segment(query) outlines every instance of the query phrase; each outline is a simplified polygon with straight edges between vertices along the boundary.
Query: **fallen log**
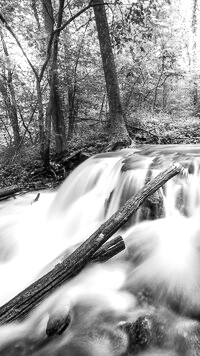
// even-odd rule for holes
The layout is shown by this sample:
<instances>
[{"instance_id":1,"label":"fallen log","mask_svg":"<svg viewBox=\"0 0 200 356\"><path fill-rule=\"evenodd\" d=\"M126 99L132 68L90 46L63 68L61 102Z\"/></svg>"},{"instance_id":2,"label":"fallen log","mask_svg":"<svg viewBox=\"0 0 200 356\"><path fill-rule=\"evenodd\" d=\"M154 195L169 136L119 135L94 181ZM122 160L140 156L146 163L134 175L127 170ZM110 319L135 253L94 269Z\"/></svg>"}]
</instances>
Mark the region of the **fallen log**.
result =
<instances>
[{"instance_id":1,"label":"fallen log","mask_svg":"<svg viewBox=\"0 0 200 356\"><path fill-rule=\"evenodd\" d=\"M105 262L113 257L120 252L125 249L125 244L121 236L118 236L114 238L106 243L98 249L98 251L94 253L91 258L91 263L98 262L103 263L101 262Z\"/></svg>"},{"instance_id":2,"label":"fallen log","mask_svg":"<svg viewBox=\"0 0 200 356\"><path fill-rule=\"evenodd\" d=\"M16 185L12 185L14 186L11 186L3 188L0 189L0 200L4 200L10 198L10 197L15 195L16 193L20 192L21 189Z\"/></svg>"},{"instance_id":3,"label":"fallen log","mask_svg":"<svg viewBox=\"0 0 200 356\"><path fill-rule=\"evenodd\" d=\"M52 270L36 281L0 308L0 324L4 324L18 319L24 317L46 297L63 283L73 277L81 271L88 262L94 253L116 232L141 205L148 196L152 194L170 179L179 173L180 173L183 168L180 164L173 164L172 166L159 174L141 189L135 196L131 198L115 213L104 223L82 244L69 256L61 263L55 266Z\"/></svg>"},{"instance_id":4,"label":"fallen log","mask_svg":"<svg viewBox=\"0 0 200 356\"><path fill-rule=\"evenodd\" d=\"M88 261L89 265L91 263L101 263L105 262L113 257L125 249L125 244L122 237L120 236L116 236L118 237L113 238L109 241L105 243L102 247L99 248L97 252L94 253ZM52 268L58 264L62 263L65 259L69 257L72 252L72 251L71 247L70 250L68 249L63 252L46 266L45 267L44 271L41 271L41 276L43 273L43 275L50 271ZM73 250L77 249L80 244L76 244L78 245L73 246Z\"/></svg>"},{"instance_id":5,"label":"fallen log","mask_svg":"<svg viewBox=\"0 0 200 356\"><path fill-rule=\"evenodd\" d=\"M104 246L100 247L98 251L94 253L89 262L90 263L94 263L98 262L100 263L105 262L113 257L120 252L125 249L125 244L121 236L117 236L103 245ZM48 321L46 330L46 334L49 336L56 335L54 334L60 335L69 325L71 319L70 318L69 312L67 309L67 315L63 309L61 313L56 312L55 314L51 314ZM59 256L58 260L63 261L68 255L67 251L60 256Z\"/></svg>"},{"instance_id":6,"label":"fallen log","mask_svg":"<svg viewBox=\"0 0 200 356\"><path fill-rule=\"evenodd\" d=\"M112 239L99 248L98 251L93 254L88 262L89 263L97 263L97 262L101 263L106 261L110 259L120 252L125 249L125 244L122 237L120 236L116 236L116 237ZM62 254L58 256L55 260L50 263L51 268L56 265L63 262L70 254L68 250L65 250ZM75 245L74 248L76 248L81 245L79 244L80 245ZM47 265L47 269L48 271L48 267Z\"/></svg>"},{"instance_id":7,"label":"fallen log","mask_svg":"<svg viewBox=\"0 0 200 356\"><path fill-rule=\"evenodd\" d=\"M86 153L81 150L78 150L69 155L65 152L59 154L58 153L54 159L56 163L60 163L66 167L66 168L71 169L73 168L84 161L90 157L90 155Z\"/></svg>"}]
</instances>

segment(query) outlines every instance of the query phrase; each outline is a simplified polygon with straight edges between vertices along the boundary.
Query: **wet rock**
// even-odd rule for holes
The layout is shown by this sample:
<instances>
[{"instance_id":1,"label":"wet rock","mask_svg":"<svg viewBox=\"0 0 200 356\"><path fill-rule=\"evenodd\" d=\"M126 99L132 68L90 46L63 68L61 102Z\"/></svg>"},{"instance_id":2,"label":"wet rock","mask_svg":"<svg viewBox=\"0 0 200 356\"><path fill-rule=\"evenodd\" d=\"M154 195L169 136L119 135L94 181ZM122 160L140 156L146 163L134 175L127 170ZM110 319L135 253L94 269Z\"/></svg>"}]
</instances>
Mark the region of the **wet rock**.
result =
<instances>
[{"instance_id":1,"label":"wet rock","mask_svg":"<svg viewBox=\"0 0 200 356\"><path fill-rule=\"evenodd\" d=\"M56 314L50 315L49 319L47 324L46 331L47 336L51 336L56 335L54 334L60 335L66 330L69 325L71 321L71 315L69 314L65 314L65 312L62 316L59 312L59 314Z\"/></svg>"},{"instance_id":2,"label":"wet rock","mask_svg":"<svg viewBox=\"0 0 200 356\"><path fill-rule=\"evenodd\" d=\"M129 353L134 353L148 348L154 346L163 346L166 341L166 326L164 320L159 320L156 315L145 315L140 317L134 322L127 322L123 323L120 327L127 333L129 341L128 350Z\"/></svg>"},{"instance_id":3,"label":"wet rock","mask_svg":"<svg viewBox=\"0 0 200 356\"><path fill-rule=\"evenodd\" d=\"M184 319L178 322L172 331L172 332L174 336L174 347L177 353L182 356L199 356L200 354L200 323L196 321Z\"/></svg>"},{"instance_id":4,"label":"wet rock","mask_svg":"<svg viewBox=\"0 0 200 356\"><path fill-rule=\"evenodd\" d=\"M147 220L153 220L164 217L164 211L163 196L162 196L160 191L158 191L156 192L146 199L145 203L142 206L140 212L139 219L140 221Z\"/></svg>"}]
</instances>

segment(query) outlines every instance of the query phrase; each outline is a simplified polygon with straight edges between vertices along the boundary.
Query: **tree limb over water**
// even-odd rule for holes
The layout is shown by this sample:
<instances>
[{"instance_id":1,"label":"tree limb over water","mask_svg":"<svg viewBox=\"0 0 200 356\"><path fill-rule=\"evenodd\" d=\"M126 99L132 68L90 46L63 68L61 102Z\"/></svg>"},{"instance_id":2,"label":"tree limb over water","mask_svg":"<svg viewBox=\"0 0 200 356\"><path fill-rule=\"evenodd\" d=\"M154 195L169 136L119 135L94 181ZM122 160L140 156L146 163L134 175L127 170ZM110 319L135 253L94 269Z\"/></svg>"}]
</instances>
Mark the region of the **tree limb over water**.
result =
<instances>
[{"instance_id":1,"label":"tree limb over water","mask_svg":"<svg viewBox=\"0 0 200 356\"><path fill-rule=\"evenodd\" d=\"M130 216L135 213L148 196L152 194L162 186L170 179L182 171L183 167L179 164L174 164L159 174L143 187L136 195L132 197L115 213L104 223L83 243L70 255L65 258L63 262L58 264L50 271L32 284L0 308L0 325L10 322L15 321L26 316L28 313L57 288L65 282L76 275L91 261L92 257L108 239L122 227L127 221Z\"/></svg>"}]
</instances>

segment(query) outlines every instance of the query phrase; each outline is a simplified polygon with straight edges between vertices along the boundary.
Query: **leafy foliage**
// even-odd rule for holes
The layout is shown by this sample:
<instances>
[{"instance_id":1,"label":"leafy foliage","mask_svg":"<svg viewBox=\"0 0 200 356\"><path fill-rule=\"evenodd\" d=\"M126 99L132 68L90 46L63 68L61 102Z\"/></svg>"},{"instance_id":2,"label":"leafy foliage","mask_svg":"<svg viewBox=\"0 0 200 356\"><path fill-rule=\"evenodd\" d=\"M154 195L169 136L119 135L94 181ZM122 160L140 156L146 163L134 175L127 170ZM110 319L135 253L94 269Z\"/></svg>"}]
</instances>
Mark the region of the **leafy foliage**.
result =
<instances>
[{"instance_id":1,"label":"leafy foliage","mask_svg":"<svg viewBox=\"0 0 200 356\"><path fill-rule=\"evenodd\" d=\"M124 109L129 125L133 127L135 118L140 122L140 130L133 132L138 142L161 142L165 143L180 142L200 142L197 128L199 111L199 103L194 104L194 95L195 85L198 93L199 73L198 41L196 41L196 61L193 60L194 50L194 32L191 25L192 11L189 7L187 12L184 4L179 0L168 1L164 0L108 0L106 8L110 28L110 32L118 70L118 76ZM74 119L73 128L74 142L78 141L84 144L85 137L92 139L91 132L98 135L105 129L108 118L108 103L98 41L92 7L71 21L60 34L58 58L58 66L59 90L61 97L65 125L68 133L70 118ZM39 152L39 111L36 78L30 65L10 32L3 25L2 28L9 53L9 59L4 55L2 42L0 48L0 79L9 93L8 68L11 69L17 107L17 116L20 128L21 144L18 150L28 149ZM38 74L47 58L48 38L45 29L41 1L36 1L36 13L28 0L23 0L19 2L15 0L4 1L0 0L1 12L19 40L25 53ZM0 94L0 144L5 155L4 146L13 147L13 136L8 109L1 91ZM42 96L42 107L45 120L49 96L49 82L51 74L47 65L40 83ZM63 24L87 6L88 2L84 0L64 4ZM51 136L51 149L53 154L55 145L54 136ZM14 148L8 152L19 159L18 153ZM145 138L145 131L149 130L155 134ZM55 5L54 14L58 12L58 2L51 2Z\"/></svg>"}]
</instances>

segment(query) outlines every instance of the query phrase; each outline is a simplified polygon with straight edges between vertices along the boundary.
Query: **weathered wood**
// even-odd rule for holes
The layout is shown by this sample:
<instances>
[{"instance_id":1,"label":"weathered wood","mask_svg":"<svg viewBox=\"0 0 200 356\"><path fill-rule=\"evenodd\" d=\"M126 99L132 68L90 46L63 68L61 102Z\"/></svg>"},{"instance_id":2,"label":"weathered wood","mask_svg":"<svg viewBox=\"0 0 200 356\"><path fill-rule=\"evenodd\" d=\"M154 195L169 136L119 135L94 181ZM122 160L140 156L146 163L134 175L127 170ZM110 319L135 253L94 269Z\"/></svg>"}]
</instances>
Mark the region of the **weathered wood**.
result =
<instances>
[{"instance_id":1,"label":"weathered wood","mask_svg":"<svg viewBox=\"0 0 200 356\"><path fill-rule=\"evenodd\" d=\"M40 193L38 193L36 197L31 204L32 204L38 201L40 197Z\"/></svg>"},{"instance_id":2,"label":"weathered wood","mask_svg":"<svg viewBox=\"0 0 200 356\"><path fill-rule=\"evenodd\" d=\"M103 245L103 246L99 248L97 252L95 252L90 261L93 263L96 262L105 262L113 257L117 254L125 249L125 244L121 236L117 236Z\"/></svg>"},{"instance_id":3,"label":"weathered wood","mask_svg":"<svg viewBox=\"0 0 200 356\"><path fill-rule=\"evenodd\" d=\"M56 154L55 159L54 157L55 162L60 163L61 163L65 166L73 167L74 166L81 163L85 160L89 158L91 156L85 152L82 151L82 150L78 150L74 152L71 154L67 154L69 153L65 151L59 154Z\"/></svg>"},{"instance_id":4,"label":"weathered wood","mask_svg":"<svg viewBox=\"0 0 200 356\"><path fill-rule=\"evenodd\" d=\"M91 263L101 263L106 261L110 259L125 249L125 244L122 237L121 236L117 236L104 244L103 246L99 248L97 252L94 253L88 261L89 265ZM41 271L41 276L43 273L43 275L50 271L52 268L58 264L62 263L65 259L69 257L72 252L72 248L65 250L58 256L46 266L45 265L44 271ZM73 246L73 250L77 249L80 244L77 244Z\"/></svg>"},{"instance_id":5,"label":"weathered wood","mask_svg":"<svg viewBox=\"0 0 200 356\"><path fill-rule=\"evenodd\" d=\"M98 251L93 254L88 262L89 263L97 263L97 262L101 263L106 261L110 259L125 249L125 244L122 237L120 236L116 236L116 237L112 239L99 248ZM55 260L50 263L51 268L56 265L63 262L70 254L68 250L65 250L62 254L58 256ZM77 248L80 244L74 246L74 248Z\"/></svg>"},{"instance_id":6,"label":"weathered wood","mask_svg":"<svg viewBox=\"0 0 200 356\"><path fill-rule=\"evenodd\" d=\"M179 173L182 169L181 164L173 164L172 166L159 174L140 190L135 196L131 198L115 213L104 223L81 245L69 256L61 263L57 265L49 272L28 287L0 308L0 324L2 324L13 321L25 316L47 296L51 293L63 283L71 278L80 272L88 262L92 255L116 232L141 205L148 196L152 194L170 179Z\"/></svg>"},{"instance_id":7,"label":"weathered wood","mask_svg":"<svg viewBox=\"0 0 200 356\"><path fill-rule=\"evenodd\" d=\"M4 200L11 197L12 195L13 197L16 193L20 192L21 189L18 186L14 185L13 186L2 188L0 190L0 200Z\"/></svg>"},{"instance_id":8,"label":"weathered wood","mask_svg":"<svg viewBox=\"0 0 200 356\"><path fill-rule=\"evenodd\" d=\"M98 262L101 263L106 261L110 259L120 252L125 249L125 244L121 236L117 236L103 245L91 258L89 262L90 263L94 263ZM61 313L56 312L55 314L51 314L48 321L46 331L46 335L51 336L57 334L59 335L63 333L68 326L69 326L71 319L69 312L69 311L62 310ZM59 256L58 261L59 259L61 263L68 255L68 252L66 252Z\"/></svg>"}]
</instances>

